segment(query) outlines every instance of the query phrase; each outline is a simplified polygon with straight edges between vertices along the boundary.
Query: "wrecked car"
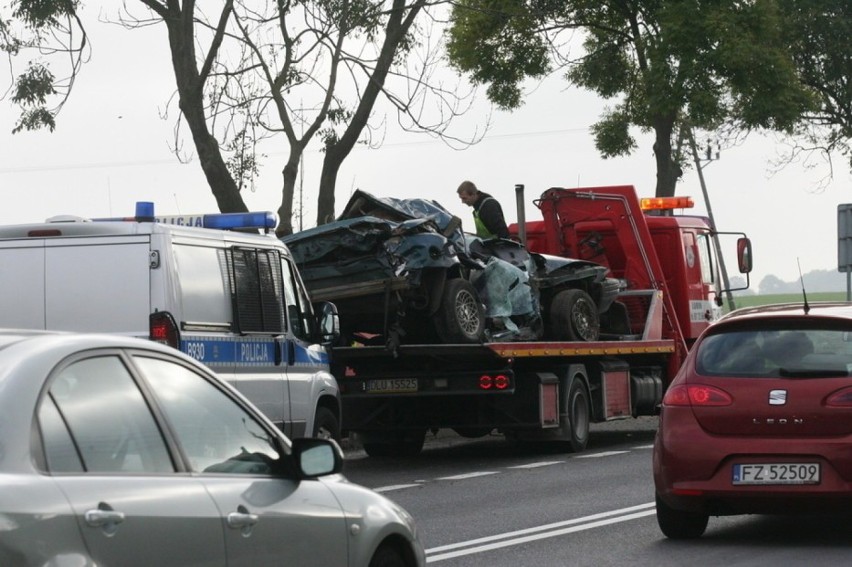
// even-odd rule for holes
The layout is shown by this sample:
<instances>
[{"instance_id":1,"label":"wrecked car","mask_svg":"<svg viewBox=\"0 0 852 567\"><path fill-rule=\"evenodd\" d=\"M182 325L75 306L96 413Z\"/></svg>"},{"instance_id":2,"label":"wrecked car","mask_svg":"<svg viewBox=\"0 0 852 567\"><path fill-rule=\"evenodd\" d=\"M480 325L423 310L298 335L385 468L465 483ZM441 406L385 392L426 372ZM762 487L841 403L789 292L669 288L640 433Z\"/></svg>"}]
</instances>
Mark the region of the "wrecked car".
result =
<instances>
[{"instance_id":1,"label":"wrecked car","mask_svg":"<svg viewBox=\"0 0 852 567\"><path fill-rule=\"evenodd\" d=\"M600 334L600 315L610 308L623 283L607 276L607 268L592 262L532 253L516 241L499 239L484 240L461 231L461 221L436 202L423 199L379 198L357 189L337 221L282 238L294 256L313 301L334 301L339 311L342 336L348 341L394 345L422 343L471 343L489 340L597 340Z\"/></svg>"}]
</instances>

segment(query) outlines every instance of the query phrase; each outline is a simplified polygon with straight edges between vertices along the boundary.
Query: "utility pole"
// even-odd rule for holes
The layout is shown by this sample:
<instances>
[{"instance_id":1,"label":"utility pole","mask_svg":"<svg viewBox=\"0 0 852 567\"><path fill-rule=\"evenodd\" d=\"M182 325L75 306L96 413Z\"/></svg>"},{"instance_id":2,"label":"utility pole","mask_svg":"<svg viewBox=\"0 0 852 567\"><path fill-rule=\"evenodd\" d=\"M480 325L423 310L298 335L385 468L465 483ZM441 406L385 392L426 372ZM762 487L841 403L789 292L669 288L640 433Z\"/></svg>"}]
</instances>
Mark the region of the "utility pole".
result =
<instances>
[{"instance_id":1,"label":"utility pole","mask_svg":"<svg viewBox=\"0 0 852 567\"><path fill-rule=\"evenodd\" d=\"M719 264L723 285L730 310L736 309L736 306L731 291L727 272L720 245L710 200L703 174L703 168L691 126L688 130L689 142L693 158L695 164L704 198L707 211L711 226L714 232L713 237L714 246ZM714 159L711 146L708 144L706 159L707 163L719 159L719 153L717 152Z\"/></svg>"}]
</instances>

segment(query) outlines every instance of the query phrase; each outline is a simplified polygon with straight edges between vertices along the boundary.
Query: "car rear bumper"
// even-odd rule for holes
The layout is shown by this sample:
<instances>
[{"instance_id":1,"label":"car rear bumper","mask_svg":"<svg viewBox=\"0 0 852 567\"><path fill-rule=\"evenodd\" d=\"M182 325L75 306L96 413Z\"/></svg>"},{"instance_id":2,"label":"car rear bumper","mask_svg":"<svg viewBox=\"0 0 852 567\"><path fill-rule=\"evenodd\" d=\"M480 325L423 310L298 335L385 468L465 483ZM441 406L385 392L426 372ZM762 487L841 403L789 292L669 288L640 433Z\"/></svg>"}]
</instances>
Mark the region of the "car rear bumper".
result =
<instances>
[{"instance_id":1,"label":"car rear bumper","mask_svg":"<svg viewBox=\"0 0 852 567\"><path fill-rule=\"evenodd\" d=\"M694 420L679 419L670 411L664 411L655 443L653 462L655 487L658 495L672 508L718 515L754 513L776 514L797 513L852 513L852 437L810 438L723 437L710 435L701 429ZM757 463L819 463L821 472L819 482L815 484L734 485L733 480L734 464L753 464Z\"/></svg>"}]
</instances>

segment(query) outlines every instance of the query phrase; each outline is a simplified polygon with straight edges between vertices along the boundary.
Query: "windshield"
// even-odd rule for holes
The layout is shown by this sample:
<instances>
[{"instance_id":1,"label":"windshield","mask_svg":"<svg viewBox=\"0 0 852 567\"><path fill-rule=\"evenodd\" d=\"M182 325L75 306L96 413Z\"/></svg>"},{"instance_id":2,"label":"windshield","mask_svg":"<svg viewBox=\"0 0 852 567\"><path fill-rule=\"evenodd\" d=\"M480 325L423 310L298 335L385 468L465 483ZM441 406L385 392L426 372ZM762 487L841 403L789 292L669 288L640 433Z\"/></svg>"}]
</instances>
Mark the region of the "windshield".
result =
<instances>
[{"instance_id":1,"label":"windshield","mask_svg":"<svg viewBox=\"0 0 852 567\"><path fill-rule=\"evenodd\" d=\"M740 377L795 377L848 376L852 370L852 332L843 329L786 327L782 328L763 327L756 329L729 331L708 336L700 343L697 355L697 372L703 375Z\"/></svg>"}]
</instances>

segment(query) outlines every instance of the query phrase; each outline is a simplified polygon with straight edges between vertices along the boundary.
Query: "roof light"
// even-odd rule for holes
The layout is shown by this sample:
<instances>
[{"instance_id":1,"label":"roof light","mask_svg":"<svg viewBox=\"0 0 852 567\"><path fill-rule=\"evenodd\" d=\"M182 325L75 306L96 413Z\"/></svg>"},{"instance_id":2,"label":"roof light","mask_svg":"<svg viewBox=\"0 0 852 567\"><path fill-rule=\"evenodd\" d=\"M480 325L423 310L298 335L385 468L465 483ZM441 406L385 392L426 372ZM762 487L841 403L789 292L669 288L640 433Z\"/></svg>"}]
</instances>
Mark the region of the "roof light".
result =
<instances>
[{"instance_id":1,"label":"roof light","mask_svg":"<svg viewBox=\"0 0 852 567\"><path fill-rule=\"evenodd\" d=\"M268 211L258 212L205 214L175 215L155 216L154 203L150 202L137 202L135 216L130 217L97 218L92 221L116 221L155 222L180 226L209 228L226 230L243 229L262 229L266 231L274 229L278 223L278 218L276 214Z\"/></svg>"},{"instance_id":2,"label":"roof light","mask_svg":"<svg viewBox=\"0 0 852 567\"><path fill-rule=\"evenodd\" d=\"M153 222L154 218L154 202L136 202L136 211L135 216L137 221L142 222Z\"/></svg>"},{"instance_id":3,"label":"roof light","mask_svg":"<svg viewBox=\"0 0 852 567\"><path fill-rule=\"evenodd\" d=\"M694 207L694 200L690 197L683 196L679 197L666 197L644 198L640 199L640 208L645 211L650 210L668 210L690 208Z\"/></svg>"},{"instance_id":4,"label":"roof light","mask_svg":"<svg viewBox=\"0 0 852 567\"><path fill-rule=\"evenodd\" d=\"M251 228L274 229L277 224L277 217L273 212L227 213L203 215L203 221L202 225L206 228L228 229L243 228Z\"/></svg>"}]
</instances>

